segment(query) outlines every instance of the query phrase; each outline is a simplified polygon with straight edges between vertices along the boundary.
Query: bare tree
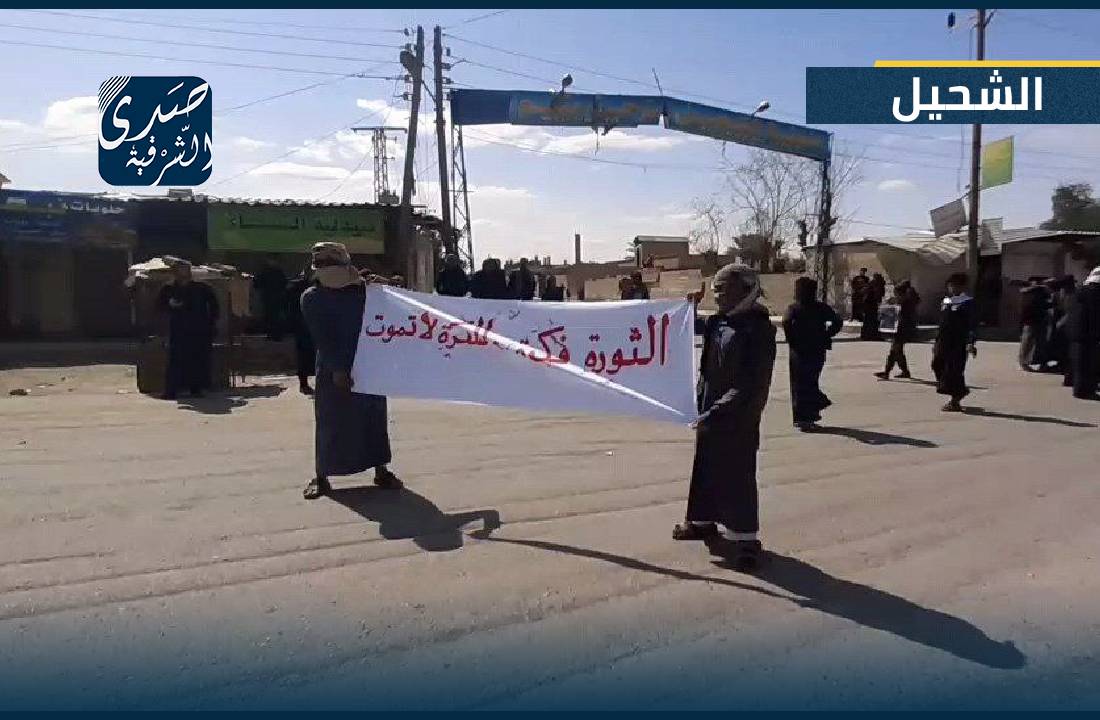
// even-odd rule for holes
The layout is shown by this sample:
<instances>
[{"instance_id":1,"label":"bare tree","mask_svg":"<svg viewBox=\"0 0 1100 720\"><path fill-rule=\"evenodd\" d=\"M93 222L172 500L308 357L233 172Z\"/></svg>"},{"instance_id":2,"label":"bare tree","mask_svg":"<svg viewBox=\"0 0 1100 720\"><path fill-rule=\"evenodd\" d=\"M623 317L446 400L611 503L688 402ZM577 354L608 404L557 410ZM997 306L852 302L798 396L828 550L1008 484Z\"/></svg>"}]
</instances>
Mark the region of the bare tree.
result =
<instances>
[{"instance_id":1,"label":"bare tree","mask_svg":"<svg viewBox=\"0 0 1100 720\"><path fill-rule=\"evenodd\" d=\"M760 269L766 272L797 232L797 222L803 215L811 193L810 175L813 164L801 158L754 149L749 151L748 160L732 168L727 177L727 186L730 194L732 209L744 218L742 225L742 236L752 237L754 245L759 243L758 249L754 248L759 256ZM738 247L738 251L751 249Z\"/></svg>"},{"instance_id":2,"label":"bare tree","mask_svg":"<svg viewBox=\"0 0 1100 720\"><path fill-rule=\"evenodd\" d=\"M726 213L718 199L714 196L696 197L692 202L690 207L693 217L693 226L689 232L689 237L691 248L694 252L702 254L717 254L721 246L722 233L726 220Z\"/></svg>"},{"instance_id":3,"label":"bare tree","mask_svg":"<svg viewBox=\"0 0 1100 720\"><path fill-rule=\"evenodd\" d=\"M834 240L846 236L848 224L859 210L850 205L851 190L865 180L863 151L843 148L834 154L829 168L830 190L832 195L831 210L833 224L830 229L830 237ZM820 171L815 162L812 177L807 180L812 182L803 213L809 220L809 225L812 229L810 236L811 245L816 237L820 197Z\"/></svg>"}]
</instances>

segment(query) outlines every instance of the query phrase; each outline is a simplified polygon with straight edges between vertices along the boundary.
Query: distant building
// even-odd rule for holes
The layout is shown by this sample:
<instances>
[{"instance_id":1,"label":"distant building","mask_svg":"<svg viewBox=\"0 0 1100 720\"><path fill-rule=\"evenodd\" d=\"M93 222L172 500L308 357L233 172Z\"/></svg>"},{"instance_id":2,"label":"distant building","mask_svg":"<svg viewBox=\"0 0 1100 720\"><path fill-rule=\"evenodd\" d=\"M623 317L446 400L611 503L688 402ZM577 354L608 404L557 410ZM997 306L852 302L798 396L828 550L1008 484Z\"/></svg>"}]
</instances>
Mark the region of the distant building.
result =
<instances>
[{"instance_id":1,"label":"distant building","mask_svg":"<svg viewBox=\"0 0 1100 720\"><path fill-rule=\"evenodd\" d=\"M640 268L650 257L657 263L663 260L672 262L661 263L667 268L674 269L688 266L689 258L691 254L690 249L689 238L680 236L668 236L640 235L632 239L635 252L636 263Z\"/></svg>"}]
</instances>

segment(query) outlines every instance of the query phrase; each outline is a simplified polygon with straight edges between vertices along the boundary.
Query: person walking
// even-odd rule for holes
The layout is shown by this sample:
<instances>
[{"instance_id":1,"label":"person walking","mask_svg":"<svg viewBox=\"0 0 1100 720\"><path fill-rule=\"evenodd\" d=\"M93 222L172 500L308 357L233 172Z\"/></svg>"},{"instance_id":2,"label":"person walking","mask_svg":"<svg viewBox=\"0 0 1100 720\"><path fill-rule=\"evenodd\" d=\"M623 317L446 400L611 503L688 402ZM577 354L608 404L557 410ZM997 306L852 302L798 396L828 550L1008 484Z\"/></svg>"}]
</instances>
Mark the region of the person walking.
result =
<instances>
[{"instance_id":1,"label":"person walking","mask_svg":"<svg viewBox=\"0 0 1100 720\"><path fill-rule=\"evenodd\" d=\"M469 290L469 279L457 254L449 253L444 260L444 266L437 275L435 286L436 292L440 295L455 297L465 297Z\"/></svg>"},{"instance_id":2,"label":"person walking","mask_svg":"<svg viewBox=\"0 0 1100 720\"><path fill-rule=\"evenodd\" d=\"M879 308L885 297L885 291L886 285L884 277L879 273L875 273L865 289L863 296L863 320L860 334L861 340L878 341L882 339L880 328Z\"/></svg>"},{"instance_id":3,"label":"person walking","mask_svg":"<svg viewBox=\"0 0 1100 720\"><path fill-rule=\"evenodd\" d=\"M302 296L313 283L310 267L308 267L288 284L286 317L288 330L293 334L295 346L296 368L300 392L305 395L313 395L314 391L308 380L316 373L316 348L302 314L300 305Z\"/></svg>"},{"instance_id":4,"label":"person walking","mask_svg":"<svg viewBox=\"0 0 1100 720\"><path fill-rule=\"evenodd\" d=\"M1100 306L1100 265L1091 271L1082 285L1076 291L1070 304L1066 326L1066 333L1069 344L1069 361L1071 366L1073 397L1080 399L1097 400L1098 371L1100 367Z\"/></svg>"},{"instance_id":5,"label":"person walking","mask_svg":"<svg viewBox=\"0 0 1100 720\"><path fill-rule=\"evenodd\" d=\"M964 376L968 357L976 357L976 318L973 299L967 292L967 276L963 272L951 275L947 281L947 295L942 302L940 323L933 351L932 369L935 375L938 393L949 396L950 400L942 409L946 412L962 412L961 400L970 393Z\"/></svg>"},{"instance_id":6,"label":"person walking","mask_svg":"<svg viewBox=\"0 0 1100 720\"><path fill-rule=\"evenodd\" d=\"M346 247L340 243L324 242L312 246L312 270L317 283L302 295L301 312L317 348L317 363L315 401L315 476L302 492L305 499L315 499L331 491L330 477L356 474L374 468L374 485L388 489L399 489L403 485L388 467L391 458L386 397L354 392L351 374L365 305L365 282L352 263Z\"/></svg>"},{"instance_id":7,"label":"person walking","mask_svg":"<svg viewBox=\"0 0 1100 720\"><path fill-rule=\"evenodd\" d=\"M783 327L789 353L789 369L793 420L795 427L804 432L812 431L821 417L821 412L832 404L830 400L820 389L820 378L833 337L841 331L843 323L840 317L831 307L817 299L817 282L809 277L800 277L795 282L795 302L789 307L783 320Z\"/></svg>"},{"instance_id":8,"label":"person walking","mask_svg":"<svg viewBox=\"0 0 1100 720\"><path fill-rule=\"evenodd\" d=\"M920 299L919 295L908 281L903 281L894 287L893 301L897 309L897 320L884 371L874 373L880 380L889 380L895 364L900 371L897 379L910 379L911 375L904 350L905 345L917 339L917 315Z\"/></svg>"},{"instance_id":9,"label":"person walking","mask_svg":"<svg viewBox=\"0 0 1100 720\"><path fill-rule=\"evenodd\" d=\"M192 263L174 257L170 262L174 280L162 288L157 299L157 308L168 317L168 358L166 370L164 399L175 400L181 387L188 389L192 397L201 397L211 384L211 364L212 348L219 311L217 299L210 285L192 280Z\"/></svg>"},{"instance_id":10,"label":"person walking","mask_svg":"<svg viewBox=\"0 0 1100 720\"><path fill-rule=\"evenodd\" d=\"M1031 372L1034 366L1042 367L1045 363L1046 339L1050 314L1050 295L1040 278L1034 277L1029 280L1029 284L1021 290L1022 304L1020 321L1021 325L1021 333L1018 352L1018 364L1023 371Z\"/></svg>"},{"instance_id":11,"label":"person walking","mask_svg":"<svg viewBox=\"0 0 1100 720\"><path fill-rule=\"evenodd\" d=\"M767 309L758 302L761 294L757 273L744 265L726 265L715 275L712 285L718 312L706 321L698 387L695 453L685 521L673 527L674 540L726 540L736 568L750 571L758 566L763 547L758 537L759 527L758 491L756 474L761 418L769 393L776 351L775 334Z\"/></svg>"}]
</instances>

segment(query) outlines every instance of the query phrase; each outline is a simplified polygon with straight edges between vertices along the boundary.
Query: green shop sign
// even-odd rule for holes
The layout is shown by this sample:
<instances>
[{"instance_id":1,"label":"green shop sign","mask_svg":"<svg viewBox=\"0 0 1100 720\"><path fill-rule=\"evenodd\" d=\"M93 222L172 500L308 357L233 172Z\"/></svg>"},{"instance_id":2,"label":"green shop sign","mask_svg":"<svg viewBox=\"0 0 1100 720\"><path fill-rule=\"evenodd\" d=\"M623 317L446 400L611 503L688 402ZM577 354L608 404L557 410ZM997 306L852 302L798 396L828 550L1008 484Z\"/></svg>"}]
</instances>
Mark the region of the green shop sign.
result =
<instances>
[{"instance_id":1,"label":"green shop sign","mask_svg":"<svg viewBox=\"0 0 1100 720\"><path fill-rule=\"evenodd\" d=\"M219 204L208 206L208 247L213 250L302 253L308 252L312 245L319 242L338 242L344 244L352 254L384 254L384 217L381 210L372 208L340 207L325 208L258 205Z\"/></svg>"}]
</instances>

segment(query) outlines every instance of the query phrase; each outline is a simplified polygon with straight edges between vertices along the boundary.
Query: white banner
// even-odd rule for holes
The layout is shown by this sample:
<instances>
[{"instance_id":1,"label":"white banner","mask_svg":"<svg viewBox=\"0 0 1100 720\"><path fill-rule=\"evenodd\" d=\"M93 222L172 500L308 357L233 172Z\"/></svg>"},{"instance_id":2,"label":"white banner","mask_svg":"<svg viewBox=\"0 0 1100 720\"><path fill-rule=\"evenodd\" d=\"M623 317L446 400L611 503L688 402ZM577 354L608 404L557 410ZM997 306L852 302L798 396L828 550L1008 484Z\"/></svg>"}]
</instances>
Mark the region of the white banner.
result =
<instances>
[{"instance_id":1,"label":"white banner","mask_svg":"<svg viewBox=\"0 0 1100 720\"><path fill-rule=\"evenodd\" d=\"M352 373L355 391L389 396L468 402L552 411L573 411L630 415L687 424L696 418L694 391L694 316L688 301L633 301L590 303L526 302L445 297L374 285L368 287L364 316Z\"/></svg>"}]
</instances>

